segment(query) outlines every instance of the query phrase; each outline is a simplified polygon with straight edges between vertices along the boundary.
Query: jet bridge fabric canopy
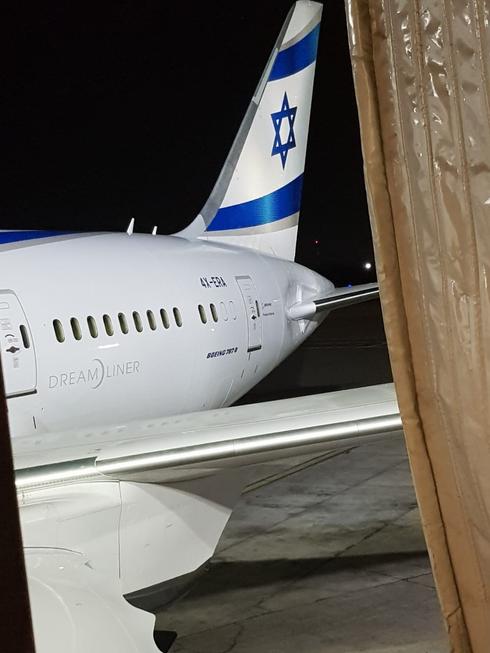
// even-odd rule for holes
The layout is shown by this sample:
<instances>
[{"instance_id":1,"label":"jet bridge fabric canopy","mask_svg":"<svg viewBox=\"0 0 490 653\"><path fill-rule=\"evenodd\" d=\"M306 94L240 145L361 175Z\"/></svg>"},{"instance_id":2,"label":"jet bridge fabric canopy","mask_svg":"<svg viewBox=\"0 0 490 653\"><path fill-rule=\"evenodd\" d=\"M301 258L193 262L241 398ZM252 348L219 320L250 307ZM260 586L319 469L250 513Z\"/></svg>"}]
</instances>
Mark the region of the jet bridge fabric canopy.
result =
<instances>
[{"instance_id":1,"label":"jet bridge fabric canopy","mask_svg":"<svg viewBox=\"0 0 490 653\"><path fill-rule=\"evenodd\" d=\"M360 120L366 182L384 317L394 377L423 525L452 651L487 653L490 649L490 414L489 392L490 344L490 105L489 1L479 0L346 0L348 32Z\"/></svg>"}]
</instances>

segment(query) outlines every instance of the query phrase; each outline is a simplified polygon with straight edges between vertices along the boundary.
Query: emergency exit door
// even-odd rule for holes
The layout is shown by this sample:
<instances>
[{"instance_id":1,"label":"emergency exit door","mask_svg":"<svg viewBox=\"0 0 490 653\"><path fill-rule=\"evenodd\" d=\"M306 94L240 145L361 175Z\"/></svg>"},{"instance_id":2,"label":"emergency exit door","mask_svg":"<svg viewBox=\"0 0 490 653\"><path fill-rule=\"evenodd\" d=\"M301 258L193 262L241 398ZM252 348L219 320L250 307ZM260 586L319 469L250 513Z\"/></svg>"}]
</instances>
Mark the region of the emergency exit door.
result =
<instances>
[{"instance_id":1,"label":"emergency exit door","mask_svg":"<svg viewBox=\"0 0 490 653\"><path fill-rule=\"evenodd\" d=\"M254 284L250 276L239 276L235 277L243 299L248 318L247 322L248 328L248 353L262 349L262 320L258 295Z\"/></svg>"},{"instance_id":2,"label":"emergency exit door","mask_svg":"<svg viewBox=\"0 0 490 653\"><path fill-rule=\"evenodd\" d=\"M0 348L6 396L17 396L36 392L36 362L34 348L28 323L22 307L15 293L9 290L0 290Z\"/></svg>"}]
</instances>

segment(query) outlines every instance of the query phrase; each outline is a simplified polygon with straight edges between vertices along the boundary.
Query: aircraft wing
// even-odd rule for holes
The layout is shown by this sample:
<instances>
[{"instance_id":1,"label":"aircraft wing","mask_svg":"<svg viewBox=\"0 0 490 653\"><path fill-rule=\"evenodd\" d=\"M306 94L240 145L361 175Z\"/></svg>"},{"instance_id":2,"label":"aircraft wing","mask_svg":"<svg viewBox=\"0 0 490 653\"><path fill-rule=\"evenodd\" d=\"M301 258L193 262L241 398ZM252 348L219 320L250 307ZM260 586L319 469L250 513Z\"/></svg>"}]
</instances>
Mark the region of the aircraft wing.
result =
<instances>
[{"instance_id":1,"label":"aircraft wing","mask_svg":"<svg viewBox=\"0 0 490 653\"><path fill-rule=\"evenodd\" d=\"M379 287L377 283L370 283L353 286L336 288L328 296L310 299L306 301L297 303L291 306L288 310L288 318L294 320L298 320L310 318L317 313L325 311L329 312L336 309L341 308L354 304L379 298Z\"/></svg>"},{"instance_id":2,"label":"aircraft wing","mask_svg":"<svg viewBox=\"0 0 490 653\"><path fill-rule=\"evenodd\" d=\"M393 386L388 384L150 420L109 427L14 438L12 442L36 646L39 653L130 652L156 653L167 650L175 635L170 632L153 632L154 616L129 604L125 599L133 584L135 590L191 574L210 558L239 494L229 495L231 485L221 486L227 468L342 448L400 434L402 427ZM225 475L241 482L241 474ZM185 554L180 552L185 540ZM219 499L215 488L221 488Z\"/></svg>"},{"instance_id":3,"label":"aircraft wing","mask_svg":"<svg viewBox=\"0 0 490 653\"><path fill-rule=\"evenodd\" d=\"M228 467L236 467L358 444L402 432L402 427L393 384L374 386L201 412L147 421L139 421L102 429L91 429L13 439L17 487L20 492L53 485L91 480L116 479L153 483L177 482L186 479L206 476Z\"/></svg>"}]
</instances>

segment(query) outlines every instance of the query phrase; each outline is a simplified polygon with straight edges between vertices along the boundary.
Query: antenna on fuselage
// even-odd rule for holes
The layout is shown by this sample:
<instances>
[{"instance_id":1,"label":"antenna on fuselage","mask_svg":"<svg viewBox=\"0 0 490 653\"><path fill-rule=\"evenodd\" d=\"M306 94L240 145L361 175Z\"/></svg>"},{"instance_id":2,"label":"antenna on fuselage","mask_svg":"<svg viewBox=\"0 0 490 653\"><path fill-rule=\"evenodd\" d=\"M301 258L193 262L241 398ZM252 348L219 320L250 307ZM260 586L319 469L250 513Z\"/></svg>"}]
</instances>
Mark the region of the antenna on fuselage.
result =
<instances>
[{"instance_id":1,"label":"antenna on fuselage","mask_svg":"<svg viewBox=\"0 0 490 653\"><path fill-rule=\"evenodd\" d=\"M131 218L130 222L127 229L127 233L128 235L132 235L134 230L134 226L135 220L134 218Z\"/></svg>"},{"instance_id":2,"label":"antenna on fuselage","mask_svg":"<svg viewBox=\"0 0 490 653\"><path fill-rule=\"evenodd\" d=\"M158 226L154 226L152 231L152 235L154 236L157 235Z\"/></svg>"}]
</instances>

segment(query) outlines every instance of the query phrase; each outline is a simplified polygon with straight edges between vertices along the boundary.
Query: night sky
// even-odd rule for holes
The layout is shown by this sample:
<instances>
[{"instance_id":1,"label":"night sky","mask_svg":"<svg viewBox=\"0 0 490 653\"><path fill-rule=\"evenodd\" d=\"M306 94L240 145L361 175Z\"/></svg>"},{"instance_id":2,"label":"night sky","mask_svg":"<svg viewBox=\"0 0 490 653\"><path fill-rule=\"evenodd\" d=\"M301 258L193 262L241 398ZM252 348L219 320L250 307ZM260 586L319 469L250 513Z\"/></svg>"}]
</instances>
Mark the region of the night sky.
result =
<instances>
[{"instance_id":1,"label":"night sky","mask_svg":"<svg viewBox=\"0 0 490 653\"><path fill-rule=\"evenodd\" d=\"M81 230L124 230L131 215L136 217L136 231L148 232L156 224L162 234L182 229L198 213L214 184L291 2L283 0L251 0L244 2L165 3L149 0L145 2L120 2L90 10L83 5L41 4L24 12L12 5L3 20L1 89L2 99L0 228L35 228ZM343 1L331 0L325 6L320 39L300 225L297 260L324 273L338 283L371 281L373 275L362 270L362 262L373 260L359 142L358 122L352 84Z\"/></svg>"}]
</instances>

